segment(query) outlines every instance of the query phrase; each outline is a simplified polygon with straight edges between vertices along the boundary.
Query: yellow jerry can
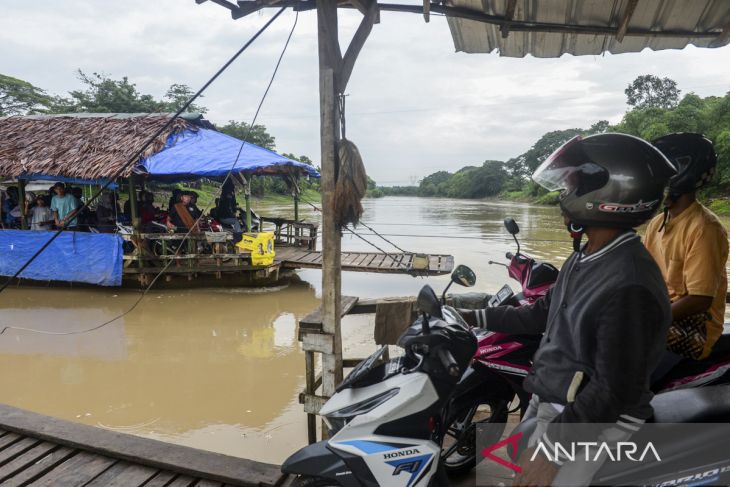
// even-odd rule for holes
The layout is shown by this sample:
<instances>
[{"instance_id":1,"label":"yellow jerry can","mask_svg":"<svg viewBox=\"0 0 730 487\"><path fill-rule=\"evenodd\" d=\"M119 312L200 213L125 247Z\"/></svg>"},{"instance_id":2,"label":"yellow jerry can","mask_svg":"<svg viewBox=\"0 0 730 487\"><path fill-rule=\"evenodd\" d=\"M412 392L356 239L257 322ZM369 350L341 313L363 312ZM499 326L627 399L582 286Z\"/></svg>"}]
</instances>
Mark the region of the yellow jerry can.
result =
<instances>
[{"instance_id":1,"label":"yellow jerry can","mask_svg":"<svg viewBox=\"0 0 730 487\"><path fill-rule=\"evenodd\" d=\"M244 233L241 240L236 245L240 252L251 252L251 261L253 266L267 266L273 264L275 255L274 246L274 233L270 232L263 232L259 233Z\"/></svg>"}]
</instances>

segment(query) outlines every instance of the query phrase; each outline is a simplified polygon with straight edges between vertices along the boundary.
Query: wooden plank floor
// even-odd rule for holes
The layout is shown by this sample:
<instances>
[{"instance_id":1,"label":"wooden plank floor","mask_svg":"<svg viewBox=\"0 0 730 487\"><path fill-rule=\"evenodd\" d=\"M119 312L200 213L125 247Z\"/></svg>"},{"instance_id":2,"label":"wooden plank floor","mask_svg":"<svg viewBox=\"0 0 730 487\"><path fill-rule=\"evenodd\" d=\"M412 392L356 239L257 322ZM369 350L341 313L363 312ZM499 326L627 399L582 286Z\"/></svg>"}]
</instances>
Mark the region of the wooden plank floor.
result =
<instances>
[{"instance_id":1,"label":"wooden plank floor","mask_svg":"<svg viewBox=\"0 0 730 487\"><path fill-rule=\"evenodd\" d=\"M343 271L410 274L415 275L440 275L452 272L454 265L454 257L449 255L428 255L428 269L413 269L414 254L408 253L349 252L343 251L341 257ZM294 269L305 268L322 269L322 253L318 251L310 251L302 248L286 247L277 247L275 260L281 264L283 268Z\"/></svg>"},{"instance_id":2,"label":"wooden plank floor","mask_svg":"<svg viewBox=\"0 0 730 487\"><path fill-rule=\"evenodd\" d=\"M133 487L204 487L221 486L273 487L285 484L290 480L281 474L279 466L252 461L119 433L57 419L0 404L0 485L11 487L31 486L94 487L108 486Z\"/></svg>"}]
</instances>

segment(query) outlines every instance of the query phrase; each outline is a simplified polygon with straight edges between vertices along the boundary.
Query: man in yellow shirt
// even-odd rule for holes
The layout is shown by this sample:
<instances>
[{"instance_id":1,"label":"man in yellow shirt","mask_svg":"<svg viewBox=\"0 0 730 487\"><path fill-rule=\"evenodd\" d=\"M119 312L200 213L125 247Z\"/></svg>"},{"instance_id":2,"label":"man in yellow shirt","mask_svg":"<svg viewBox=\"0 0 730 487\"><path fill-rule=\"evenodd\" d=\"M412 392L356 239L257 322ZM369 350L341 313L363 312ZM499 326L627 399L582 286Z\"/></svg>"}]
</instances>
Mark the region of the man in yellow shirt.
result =
<instances>
[{"instance_id":1,"label":"man in yellow shirt","mask_svg":"<svg viewBox=\"0 0 730 487\"><path fill-rule=\"evenodd\" d=\"M712 143L700 134L686 133L675 133L653 141L654 145L661 150L677 169L677 175L671 179L665 205L664 215L658 215L648 225L645 236L645 246L657 262L667 285L672 304L672 321L667 342L668 349L681 357L700 359L707 357L723 331L727 282L726 264L728 256L728 242L727 233L717 216L696 200L696 191L708 183L715 171L716 157Z\"/></svg>"}]
</instances>

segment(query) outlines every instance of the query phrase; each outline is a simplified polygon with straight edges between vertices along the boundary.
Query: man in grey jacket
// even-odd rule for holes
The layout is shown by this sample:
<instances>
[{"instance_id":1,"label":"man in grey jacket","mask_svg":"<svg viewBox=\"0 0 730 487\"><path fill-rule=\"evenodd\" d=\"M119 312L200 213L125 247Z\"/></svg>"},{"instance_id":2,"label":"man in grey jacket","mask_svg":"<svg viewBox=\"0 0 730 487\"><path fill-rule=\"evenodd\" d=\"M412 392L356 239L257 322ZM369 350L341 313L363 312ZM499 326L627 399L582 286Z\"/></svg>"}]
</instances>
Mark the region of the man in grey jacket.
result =
<instances>
[{"instance_id":1,"label":"man in grey jacket","mask_svg":"<svg viewBox=\"0 0 730 487\"><path fill-rule=\"evenodd\" d=\"M652 414L649 378L665 347L665 339L671 317L668 293L659 269L633 229L650 219L661 203L665 186L675 171L667 159L647 141L623 134L603 134L584 138L577 137L563 145L533 173L533 180L550 191L561 191L561 210L574 241L574 252L564 264L555 285L548 294L533 305L518 308L498 307L467 313L467 320L492 331L525 334L544 334L524 386L533 396L525 417L538 417L538 426L529 443L533 446L540 442L554 452L554 442L570 442L573 434L571 423L615 424L613 441L625 441ZM520 456L522 472L512 485L588 485L602 462L572 462L564 465L559 459L548 459L529 449ZM585 245L580 244L584 233L588 239Z\"/></svg>"}]
</instances>

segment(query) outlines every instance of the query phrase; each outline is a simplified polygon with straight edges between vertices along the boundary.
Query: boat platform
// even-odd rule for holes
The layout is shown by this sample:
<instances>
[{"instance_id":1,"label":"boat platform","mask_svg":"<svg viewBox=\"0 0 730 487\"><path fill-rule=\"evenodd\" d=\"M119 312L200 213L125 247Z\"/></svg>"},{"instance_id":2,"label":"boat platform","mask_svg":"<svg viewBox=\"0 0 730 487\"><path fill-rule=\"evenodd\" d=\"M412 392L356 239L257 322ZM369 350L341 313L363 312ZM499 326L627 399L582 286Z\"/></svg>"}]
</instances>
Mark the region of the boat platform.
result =
<instances>
[{"instance_id":1,"label":"boat platform","mask_svg":"<svg viewBox=\"0 0 730 487\"><path fill-rule=\"evenodd\" d=\"M454 267L454 258L450 255L434 255L407 253L353 252L342 251L341 256L341 267L342 271L401 274L407 274L416 276L439 275L451 273ZM275 261L281 264L283 269L299 269L303 268L316 269L322 269L322 252L294 247L277 247Z\"/></svg>"},{"instance_id":2,"label":"boat platform","mask_svg":"<svg viewBox=\"0 0 730 487\"><path fill-rule=\"evenodd\" d=\"M76 486L95 487L99 486L148 487L209 487L216 486L275 487L288 485L291 479L281 473L278 466L148 439L57 419L0 404L0 485L5 487L26 486Z\"/></svg>"}]
</instances>

